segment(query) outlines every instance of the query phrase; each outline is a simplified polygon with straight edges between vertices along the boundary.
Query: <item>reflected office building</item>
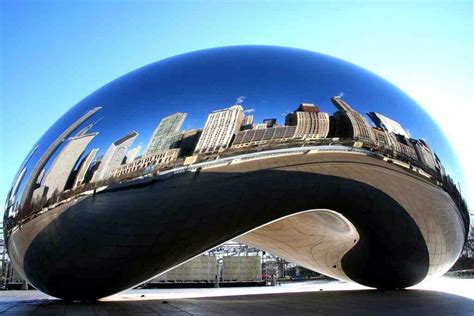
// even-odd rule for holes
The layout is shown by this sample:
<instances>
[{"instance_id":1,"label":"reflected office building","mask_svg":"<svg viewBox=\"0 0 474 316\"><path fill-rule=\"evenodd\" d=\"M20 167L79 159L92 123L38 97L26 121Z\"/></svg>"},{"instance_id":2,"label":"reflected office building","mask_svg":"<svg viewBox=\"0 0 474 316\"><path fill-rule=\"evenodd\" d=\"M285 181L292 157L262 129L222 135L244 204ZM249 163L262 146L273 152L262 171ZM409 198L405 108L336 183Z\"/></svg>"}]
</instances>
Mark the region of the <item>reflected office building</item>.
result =
<instances>
[{"instance_id":1,"label":"reflected office building","mask_svg":"<svg viewBox=\"0 0 474 316\"><path fill-rule=\"evenodd\" d=\"M240 46L205 50L177 56L144 67L114 81L85 98L62 117L41 137L20 167L9 192L5 206L4 229L10 257L18 272L38 289L56 297L76 300L101 298L135 286L230 240L238 240L328 276L376 288L391 289L408 287L447 271L459 256L468 232L469 216L460 189L464 182L457 160L446 138L419 105L391 84L361 68L337 59L307 51L269 46Z\"/></svg>"}]
</instances>

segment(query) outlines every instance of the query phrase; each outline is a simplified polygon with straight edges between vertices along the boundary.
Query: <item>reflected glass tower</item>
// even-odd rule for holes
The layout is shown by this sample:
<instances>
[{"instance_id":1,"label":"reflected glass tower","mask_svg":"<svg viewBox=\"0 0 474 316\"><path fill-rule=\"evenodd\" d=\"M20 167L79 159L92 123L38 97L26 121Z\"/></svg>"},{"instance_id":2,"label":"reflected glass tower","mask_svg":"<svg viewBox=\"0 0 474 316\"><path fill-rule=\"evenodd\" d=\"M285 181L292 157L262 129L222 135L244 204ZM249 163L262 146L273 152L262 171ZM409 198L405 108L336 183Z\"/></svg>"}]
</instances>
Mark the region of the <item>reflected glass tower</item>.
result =
<instances>
[{"instance_id":1,"label":"reflected glass tower","mask_svg":"<svg viewBox=\"0 0 474 316\"><path fill-rule=\"evenodd\" d=\"M153 152L165 150L171 148L176 139L179 134L179 130L185 119L188 113L176 113L162 119L154 131L146 149L145 156L152 154Z\"/></svg>"}]
</instances>

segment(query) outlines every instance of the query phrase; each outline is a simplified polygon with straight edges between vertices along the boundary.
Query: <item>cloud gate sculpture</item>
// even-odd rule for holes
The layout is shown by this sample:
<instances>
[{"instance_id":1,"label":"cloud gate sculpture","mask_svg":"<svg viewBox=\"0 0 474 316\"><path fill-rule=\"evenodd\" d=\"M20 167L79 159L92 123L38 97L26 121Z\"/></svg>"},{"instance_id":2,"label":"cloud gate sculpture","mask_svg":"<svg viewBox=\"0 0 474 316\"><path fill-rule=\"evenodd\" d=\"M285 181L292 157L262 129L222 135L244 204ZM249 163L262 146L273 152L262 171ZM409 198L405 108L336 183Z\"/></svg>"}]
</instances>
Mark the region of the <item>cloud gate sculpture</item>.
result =
<instances>
[{"instance_id":1,"label":"cloud gate sculpture","mask_svg":"<svg viewBox=\"0 0 474 316\"><path fill-rule=\"evenodd\" d=\"M229 240L236 239L328 276L376 288L395 289L412 286L427 277L444 274L458 258L466 238L469 222L466 205L455 183L462 180L462 173L446 139L426 113L411 99L397 88L374 74L341 60L308 51L271 46L239 46L203 50L166 59L138 69L100 88L68 111L42 136L21 165L7 197L4 219L5 236L10 257L19 274L41 291L60 298L77 300L101 298L135 286Z\"/></svg>"}]
</instances>

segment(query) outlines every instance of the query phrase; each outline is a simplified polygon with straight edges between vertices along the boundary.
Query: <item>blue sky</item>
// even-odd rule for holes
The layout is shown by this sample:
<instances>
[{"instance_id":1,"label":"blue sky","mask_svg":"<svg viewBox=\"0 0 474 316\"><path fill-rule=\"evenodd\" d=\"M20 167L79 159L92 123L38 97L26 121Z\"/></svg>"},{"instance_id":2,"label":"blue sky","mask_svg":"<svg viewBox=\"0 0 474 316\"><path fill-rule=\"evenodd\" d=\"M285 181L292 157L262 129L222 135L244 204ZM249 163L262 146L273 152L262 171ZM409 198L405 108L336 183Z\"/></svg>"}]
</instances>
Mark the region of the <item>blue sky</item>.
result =
<instances>
[{"instance_id":1,"label":"blue sky","mask_svg":"<svg viewBox=\"0 0 474 316\"><path fill-rule=\"evenodd\" d=\"M468 162L470 153L466 141L469 114L473 114L472 105L473 67L473 2L408 2L390 3L381 1L363 2L277 2L215 1L199 2L163 1L159 2L139 1L80 1L72 3L68 1L1 1L1 50L0 69L1 81L0 134L1 140L0 163L0 200L4 202L7 191L20 164L39 137L69 108L98 88L123 74L154 61L185 52L217 46L249 44L279 45L307 49L338 57L373 71L398 86L426 108L440 125L451 140L465 170L466 179L474 179L474 168ZM470 190L462 189L474 201L474 184L470 183Z\"/></svg>"}]
</instances>

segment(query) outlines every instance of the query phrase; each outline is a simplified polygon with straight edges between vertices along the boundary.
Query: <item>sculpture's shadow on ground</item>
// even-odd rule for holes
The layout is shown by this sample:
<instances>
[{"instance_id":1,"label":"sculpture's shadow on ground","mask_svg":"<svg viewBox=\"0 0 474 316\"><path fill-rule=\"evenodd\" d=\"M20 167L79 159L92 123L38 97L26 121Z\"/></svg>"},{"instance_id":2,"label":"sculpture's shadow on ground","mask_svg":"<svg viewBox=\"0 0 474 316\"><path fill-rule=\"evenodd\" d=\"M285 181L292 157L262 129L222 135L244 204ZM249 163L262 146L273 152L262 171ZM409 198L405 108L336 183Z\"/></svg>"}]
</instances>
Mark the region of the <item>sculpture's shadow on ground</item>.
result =
<instances>
[{"instance_id":1,"label":"sculpture's shadow on ground","mask_svg":"<svg viewBox=\"0 0 474 316\"><path fill-rule=\"evenodd\" d=\"M341 291L321 291L290 293L264 294L174 299L152 299L156 293L145 291L138 291L127 295L128 299L115 301L73 302L52 299L23 302L18 302L8 310L4 310L5 315L191 315L246 315L250 314L261 315L378 315L474 315L474 300L459 296L442 292L421 290L386 291L368 290L343 290Z\"/></svg>"}]
</instances>

